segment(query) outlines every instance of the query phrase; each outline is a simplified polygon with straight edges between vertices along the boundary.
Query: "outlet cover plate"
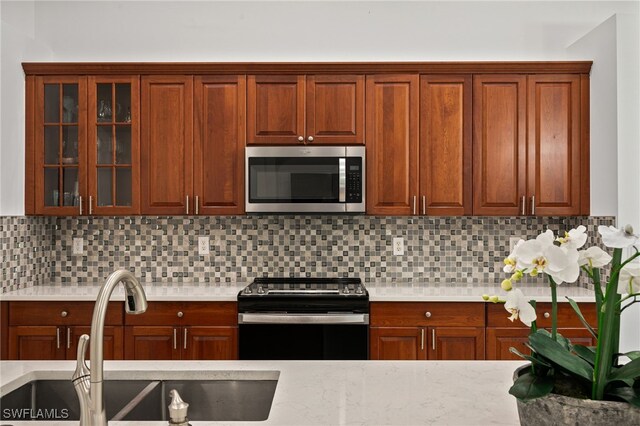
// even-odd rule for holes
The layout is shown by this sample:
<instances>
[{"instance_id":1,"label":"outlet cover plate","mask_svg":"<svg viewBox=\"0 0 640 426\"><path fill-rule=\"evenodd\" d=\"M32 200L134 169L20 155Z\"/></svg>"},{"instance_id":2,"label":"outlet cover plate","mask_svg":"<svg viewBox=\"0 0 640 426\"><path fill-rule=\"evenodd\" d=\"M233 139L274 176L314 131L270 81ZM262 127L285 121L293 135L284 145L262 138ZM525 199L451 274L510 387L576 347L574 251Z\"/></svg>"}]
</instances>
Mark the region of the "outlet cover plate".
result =
<instances>
[{"instance_id":1,"label":"outlet cover plate","mask_svg":"<svg viewBox=\"0 0 640 426\"><path fill-rule=\"evenodd\" d=\"M207 255L211 254L210 253L209 237L205 236L201 236L199 237L198 238L198 254L202 256Z\"/></svg>"},{"instance_id":2,"label":"outlet cover plate","mask_svg":"<svg viewBox=\"0 0 640 426\"><path fill-rule=\"evenodd\" d=\"M404 255L404 241L402 237L394 237L393 240L393 254L396 255Z\"/></svg>"}]
</instances>

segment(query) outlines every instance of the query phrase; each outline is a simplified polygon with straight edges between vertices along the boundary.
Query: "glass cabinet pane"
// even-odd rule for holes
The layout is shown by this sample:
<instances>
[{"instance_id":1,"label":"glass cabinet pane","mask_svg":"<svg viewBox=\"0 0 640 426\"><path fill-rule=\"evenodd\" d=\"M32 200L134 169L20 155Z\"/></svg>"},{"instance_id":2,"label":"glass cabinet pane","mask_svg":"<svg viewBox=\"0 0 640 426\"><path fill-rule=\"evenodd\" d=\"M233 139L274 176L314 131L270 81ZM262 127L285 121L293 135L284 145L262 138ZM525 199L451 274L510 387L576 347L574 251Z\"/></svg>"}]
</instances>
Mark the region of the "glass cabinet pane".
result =
<instances>
[{"instance_id":1,"label":"glass cabinet pane","mask_svg":"<svg viewBox=\"0 0 640 426\"><path fill-rule=\"evenodd\" d=\"M63 108L63 123L74 123L78 122L78 106L79 102L78 97L78 84L63 84L63 100L62 104Z\"/></svg>"},{"instance_id":2,"label":"glass cabinet pane","mask_svg":"<svg viewBox=\"0 0 640 426\"><path fill-rule=\"evenodd\" d=\"M60 122L60 92L59 94L60 84L44 84L44 118L46 123L56 123Z\"/></svg>"},{"instance_id":3,"label":"glass cabinet pane","mask_svg":"<svg viewBox=\"0 0 640 426\"><path fill-rule=\"evenodd\" d=\"M111 166L106 168L98 168L97 173L97 199L98 206L112 206L112 170Z\"/></svg>"},{"instance_id":4,"label":"glass cabinet pane","mask_svg":"<svg viewBox=\"0 0 640 426\"><path fill-rule=\"evenodd\" d=\"M59 126L44 126L44 160L45 164L59 164L59 151L60 147L59 138Z\"/></svg>"},{"instance_id":5,"label":"glass cabinet pane","mask_svg":"<svg viewBox=\"0 0 640 426\"><path fill-rule=\"evenodd\" d=\"M55 168L44 168L44 206L59 206L59 170L56 166Z\"/></svg>"},{"instance_id":6,"label":"glass cabinet pane","mask_svg":"<svg viewBox=\"0 0 640 426\"><path fill-rule=\"evenodd\" d=\"M131 206L132 194L132 173L131 168L116 168L116 205L121 206Z\"/></svg>"},{"instance_id":7,"label":"glass cabinet pane","mask_svg":"<svg viewBox=\"0 0 640 426\"><path fill-rule=\"evenodd\" d=\"M112 145L113 147L112 138L112 126L108 125L109 126L98 126L97 131L97 139L96 143L97 155L97 164L113 164Z\"/></svg>"},{"instance_id":8,"label":"glass cabinet pane","mask_svg":"<svg viewBox=\"0 0 640 426\"><path fill-rule=\"evenodd\" d=\"M124 126L118 126L116 129L116 164L131 164L131 127L126 125Z\"/></svg>"},{"instance_id":9,"label":"glass cabinet pane","mask_svg":"<svg viewBox=\"0 0 640 426\"><path fill-rule=\"evenodd\" d=\"M119 83L115 84L116 90L116 102L114 110L116 119L115 122L131 122L131 85L128 83Z\"/></svg>"},{"instance_id":10,"label":"glass cabinet pane","mask_svg":"<svg viewBox=\"0 0 640 426\"><path fill-rule=\"evenodd\" d=\"M75 167L64 167L63 170L63 206L77 206L79 201L78 180L78 169Z\"/></svg>"},{"instance_id":11,"label":"glass cabinet pane","mask_svg":"<svg viewBox=\"0 0 640 426\"><path fill-rule=\"evenodd\" d=\"M78 164L78 126L63 126L62 130L62 164Z\"/></svg>"},{"instance_id":12,"label":"glass cabinet pane","mask_svg":"<svg viewBox=\"0 0 640 426\"><path fill-rule=\"evenodd\" d=\"M112 122L112 83L101 83L97 85L97 106L96 104L97 118L98 122Z\"/></svg>"}]
</instances>

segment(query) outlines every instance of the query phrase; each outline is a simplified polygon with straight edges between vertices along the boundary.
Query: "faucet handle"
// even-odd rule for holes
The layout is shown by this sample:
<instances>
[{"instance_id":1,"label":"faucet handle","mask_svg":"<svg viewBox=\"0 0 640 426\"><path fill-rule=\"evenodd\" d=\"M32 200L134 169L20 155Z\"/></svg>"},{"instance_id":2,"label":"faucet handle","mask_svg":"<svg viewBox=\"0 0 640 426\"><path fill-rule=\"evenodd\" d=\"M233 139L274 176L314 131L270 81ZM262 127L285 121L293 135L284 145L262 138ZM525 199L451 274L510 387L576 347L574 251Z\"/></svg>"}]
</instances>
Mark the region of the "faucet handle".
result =
<instances>
[{"instance_id":1,"label":"faucet handle","mask_svg":"<svg viewBox=\"0 0 640 426\"><path fill-rule=\"evenodd\" d=\"M80 406L80 426L90 426L92 423L91 419L90 382L90 371L85 362L86 352L89 341L89 337L87 334L83 334L79 340L77 351L77 363L76 368L72 377L72 382L79 400Z\"/></svg>"},{"instance_id":2,"label":"faucet handle","mask_svg":"<svg viewBox=\"0 0 640 426\"><path fill-rule=\"evenodd\" d=\"M170 397L173 399L168 407L169 411L169 424L171 425L188 426L187 412L189 405L188 403L184 402L177 391L174 389L170 391Z\"/></svg>"},{"instance_id":3,"label":"faucet handle","mask_svg":"<svg viewBox=\"0 0 640 426\"><path fill-rule=\"evenodd\" d=\"M90 371L86 364L86 350L87 350L90 338L88 334L84 334L80 336L77 349L77 363L75 371L72 377L72 381L74 381L90 374Z\"/></svg>"}]
</instances>

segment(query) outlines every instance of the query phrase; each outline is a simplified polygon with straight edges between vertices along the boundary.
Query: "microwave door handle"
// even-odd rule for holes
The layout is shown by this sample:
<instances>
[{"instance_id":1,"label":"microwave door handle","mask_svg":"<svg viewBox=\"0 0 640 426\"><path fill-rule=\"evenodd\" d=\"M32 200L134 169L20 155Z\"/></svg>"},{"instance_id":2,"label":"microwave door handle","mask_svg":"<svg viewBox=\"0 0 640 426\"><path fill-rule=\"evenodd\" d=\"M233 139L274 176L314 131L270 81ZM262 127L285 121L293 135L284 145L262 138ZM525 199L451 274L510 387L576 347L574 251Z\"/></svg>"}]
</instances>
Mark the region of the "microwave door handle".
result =
<instances>
[{"instance_id":1,"label":"microwave door handle","mask_svg":"<svg viewBox=\"0 0 640 426\"><path fill-rule=\"evenodd\" d=\"M338 158L339 166L339 202L346 202L346 158Z\"/></svg>"}]
</instances>

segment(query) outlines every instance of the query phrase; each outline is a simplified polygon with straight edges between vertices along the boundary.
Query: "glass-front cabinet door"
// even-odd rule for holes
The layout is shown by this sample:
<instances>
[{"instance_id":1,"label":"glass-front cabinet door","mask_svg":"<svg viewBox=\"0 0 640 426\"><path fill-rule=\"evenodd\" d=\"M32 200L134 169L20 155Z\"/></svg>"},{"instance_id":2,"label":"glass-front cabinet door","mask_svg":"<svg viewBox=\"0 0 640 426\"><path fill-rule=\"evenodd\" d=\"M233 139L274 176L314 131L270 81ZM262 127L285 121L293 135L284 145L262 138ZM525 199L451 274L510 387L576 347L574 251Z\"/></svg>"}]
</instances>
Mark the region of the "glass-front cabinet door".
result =
<instances>
[{"instance_id":1,"label":"glass-front cabinet door","mask_svg":"<svg viewBox=\"0 0 640 426\"><path fill-rule=\"evenodd\" d=\"M135 214L139 212L139 80L137 76L110 77L90 76L88 83L88 214L104 215L117 214Z\"/></svg>"},{"instance_id":2,"label":"glass-front cabinet door","mask_svg":"<svg viewBox=\"0 0 640 426\"><path fill-rule=\"evenodd\" d=\"M35 208L37 214L58 215L77 215L85 214L86 176L86 77L65 76L61 77L48 77L37 77L36 84L35 137Z\"/></svg>"}]
</instances>

